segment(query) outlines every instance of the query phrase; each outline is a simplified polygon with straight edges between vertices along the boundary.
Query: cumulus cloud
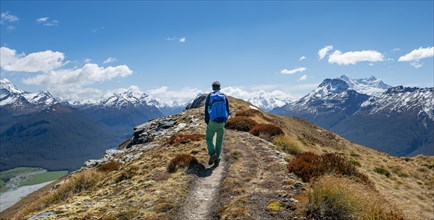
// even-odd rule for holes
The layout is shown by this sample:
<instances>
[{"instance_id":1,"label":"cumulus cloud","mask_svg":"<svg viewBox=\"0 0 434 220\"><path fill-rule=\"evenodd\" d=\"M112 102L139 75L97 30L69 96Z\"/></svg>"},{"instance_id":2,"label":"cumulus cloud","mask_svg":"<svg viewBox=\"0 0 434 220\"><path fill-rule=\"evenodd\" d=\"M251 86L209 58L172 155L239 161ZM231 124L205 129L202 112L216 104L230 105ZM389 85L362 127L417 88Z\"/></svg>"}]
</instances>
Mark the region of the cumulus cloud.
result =
<instances>
[{"instance_id":1,"label":"cumulus cloud","mask_svg":"<svg viewBox=\"0 0 434 220\"><path fill-rule=\"evenodd\" d=\"M281 70L281 72L279 73L286 75L294 74L299 72L303 72L307 70L306 69L305 67L298 67L300 68L295 68L290 70L286 69Z\"/></svg>"},{"instance_id":2,"label":"cumulus cloud","mask_svg":"<svg viewBox=\"0 0 434 220\"><path fill-rule=\"evenodd\" d=\"M300 77L299 80L299 81L303 81L307 79L307 75L304 75Z\"/></svg>"},{"instance_id":3,"label":"cumulus cloud","mask_svg":"<svg viewBox=\"0 0 434 220\"><path fill-rule=\"evenodd\" d=\"M307 57L303 56L302 55L299 59L299 61L301 61L307 59Z\"/></svg>"},{"instance_id":4,"label":"cumulus cloud","mask_svg":"<svg viewBox=\"0 0 434 220\"><path fill-rule=\"evenodd\" d=\"M337 50L336 49L329 57L328 62L332 64L333 63L335 63L339 65L344 65L355 64L359 62L376 62L383 61L384 57L380 52L372 50L355 51L351 51L343 53L341 51Z\"/></svg>"},{"instance_id":5,"label":"cumulus cloud","mask_svg":"<svg viewBox=\"0 0 434 220\"><path fill-rule=\"evenodd\" d=\"M126 65L102 67L97 64L91 63L91 59L87 58L84 65L71 68L67 68L68 61L64 61L64 54L60 52L54 52L49 50L40 52L31 53L27 55L23 54L17 54L15 50L5 47L0 47L1 68L7 72L26 72L35 73L36 76L29 77L22 80L24 84L43 86L57 96L68 98L75 98L79 97L83 98L96 97L100 96L104 92L98 89L88 87L89 85L131 75L134 72Z\"/></svg>"},{"instance_id":6,"label":"cumulus cloud","mask_svg":"<svg viewBox=\"0 0 434 220\"><path fill-rule=\"evenodd\" d=\"M186 37L182 37L179 39L179 43L185 43L186 41Z\"/></svg>"},{"instance_id":7,"label":"cumulus cloud","mask_svg":"<svg viewBox=\"0 0 434 220\"><path fill-rule=\"evenodd\" d=\"M42 18L38 18L37 17L36 22L45 26L57 26L59 23L59 21L57 20L50 19L50 17L40 17Z\"/></svg>"},{"instance_id":8,"label":"cumulus cloud","mask_svg":"<svg viewBox=\"0 0 434 220\"><path fill-rule=\"evenodd\" d=\"M86 85L113 79L117 77L125 77L131 75L132 73L128 66L124 65L114 66L110 66L105 68L92 63L86 63L83 67L74 69L64 69L54 70L49 72L25 79L23 82L27 84L40 85L58 85L73 84Z\"/></svg>"},{"instance_id":9,"label":"cumulus cloud","mask_svg":"<svg viewBox=\"0 0 434 220\"><path fill-rule=\"evenodd\" d=\"M195 88L186 87L179 90L176 90L170 89L166 86L163 86L158 88L147 90L146 93L158 99L163 100L167 103L170 102L174 105L182 105L187 103L196 98L198 94L202 94L203 92L202 90Z\"/></svg>"},{"instance_id":10,"label":"cumulus cloud","mask_svg":"<svg viewBox=\"0 0 434 220\"><path fill-rule=\"evenodd\" d=\"M326 45L326 46L318 51L319 60L322 60L333 48L333 46L331 45Z\"/></svg>"},{"instance_id":11,"label":"cumulus cloud","mask_svg":"<svg viewBox=\"0 0 434 220\"><path fill-rule=\"evenodd\" d=\"M117 59L112 57L108 57L103 63L105 64L110 63L117 61Z\"/></svg>"},{"instance_id":12,"label":"cumulus cloud","mask_svg":"<svg viewBox=\"0 0 434 220\"><path fill-rule=\"evenodd\" d=\"M60 52L55 52L50 50L39 52L31 53L27 55L23 54L17 54L15 50L5 47L0 48L1 54L1 68L6 71L17 72L47 72L63 66L64 54Z\"/></svg>"},{"instance_id":13,"label":"cumulus cloud","mask_svg":"<svg viewBox=\"0 0 434 220\"><path fill-rule=\"evenodd\" d=\"M88 63L79 68L69 69L63 69L53 70L36 76L23 79L23 83L30 85L41 85L46 86L56 95L67 98L79 97L84 98L89 98L89 96L97 97L102 91L98 89L86 87L87 86L99 82L110 80L121 77L126 77L132 74L132 72L128 66L124 65L104 67L101 67L96 64ZM96 94L85 94L88 92L92 92Z\"/></svg>"},{"instance_id":14,"label":"cumulus cloud","mask_svg":"<svg viewBox=\"0 0 434 220\"><path fill-rule=\"evenodd\" d=\"M410 64L416 68L419 68L424 64L419 60L427 58L432 57L434 56L434 47L429 47L425 48L419 47L421 48L416 49L405 55L400 57L398 60L398 62L410 62Z\"/></svg>"}]
</instances>

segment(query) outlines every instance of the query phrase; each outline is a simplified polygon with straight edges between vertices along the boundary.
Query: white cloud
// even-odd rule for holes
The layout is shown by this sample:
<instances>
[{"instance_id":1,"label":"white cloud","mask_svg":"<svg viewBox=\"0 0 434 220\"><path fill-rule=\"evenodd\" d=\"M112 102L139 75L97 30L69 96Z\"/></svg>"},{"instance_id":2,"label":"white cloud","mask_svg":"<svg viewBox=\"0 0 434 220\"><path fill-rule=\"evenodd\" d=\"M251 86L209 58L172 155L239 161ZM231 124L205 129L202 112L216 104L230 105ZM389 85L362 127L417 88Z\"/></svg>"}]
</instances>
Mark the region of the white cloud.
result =
<instances>
[{"instance_id":1,"label":"white cloud","mask_svg":"<svg viewBox=\"0 0 434 220\"><path fill-rule=\"evenodd\" d=\"M30 85L42 85L48 87L48 89L58 96L66 98L73 98L77 99L77 97L83 98L98 97L103 92L99 89L86 87L95 83L111 80L115 78L126 77L132 74L132 72L128 66L124 65L104 67L101 67L96 64L88 63L81 67L73 69L59 69L37 75L37 76L24 79L23 83ZM96 94L85 94L89 92L93 92Z\"/></svg>"},{"instance_id":2,"label":"white cloud","mask_svg":"<svg viewBox=\"0 0 434 220\"><path fill-rule=\"evenodd\" d=\"M179 90L174 90L168 89L170 88L166 86L162 86L162 87L154 89L147 90L146 93L158 99L165 100L166 104L168 102L177 102L173 104L186 104L198 96L196 95L203 93L203 91L199 89L195 88L186 87Z\"/></svg>"},{"instance_id":3,"label":"white cloud","mask_svg":"<svg viewBox=\"0 0 434 220\"><path fill-rule=\"evenodd\" d=\"M299 59L299 61L301 61L307 59L307 57L303 56L302 55Z\"/></svg>"},{"instance_id":4,"label":"white cloud","mask_svg":"<svg viewBox=\"0 0 434 220\"><path fill-rule=\"evenodd\" d=\"M299 72L303 72L307 70L306 69L305 67L298 67L300 68L295 68L290 70L286 69L281 70L281 72L280 73L285 75L294 74Z\"/></svg>"},{"instance_id":5,"label":"white cloud","mask_svg":"<svg viewBox=\"0 0 434 220\"><path fill-rule=\"evenodd\" d=\"M70 68L66 68L66 64L70 61L64 61L64 54L60 52L54 52L49 50L41 52L37 52L26 55L24 54L17 54L15 50L5 47L0 47L1 68L6 71L11 72L32 72L38 75L26 78L21 81L26 84L43 86L55 95L66 98L80 99L89 98L96 98L103 94L103 90L87 87L90 85L101 82L129 76L134 72L126 65L102 67L96 64L90 63L92 59L86 58L84 65Z\"/></svg>"},{"instance_id":6,"label":"white cloud","mask_svg":"<svg viewBox=\"0 0 434 220\"><path fill-rule=\"evenodd\" d=\"M42 22L40 23L44 22L47 22L49 18L50 17L42 17L35 20L38 22Z\"/></svg>"},{"instance_id":7,"label":"white cloud","mask_svg":"<svg viewBox=\"0 0 434 220\"><path fill-rule=\"evenodd\" d=\"M5 25L6 23L10 23L14 22L19 21L19 18L17 16L13 15L8 12L1 12L0 15L0 23L1 25Z\"/></svg>"},{"instance_id":8,"label":"white cloud","mask_svg":"<svg viewBox=\"0 0 434 220\"><path fill-rule=\"evenodd\" d=\"M434 47L429 47L425 48L419 47L421 48L416 49L405 55L400 57L398 60L398 62L410 62L410 66L411 65L417 69L423 66L423 64L421 61L421 59L432 57L434 56Z\"/></svg>"},{"instance_id":9,"label":"white cloud","mask_svg":"<svg viewBox=\"0 0 434 220\"><path fill-rule=\"evenodd\" d=\"M117 59L112 57L108 57L103 63L105 64L110 63L117 61Z\"/></svg>"},{"instance_id":10,"label":"white cloud","mask_svg":"<svg viewBox=\"0 0 434 220\"><path fill-rule=\"evenodd\" d=\"M169 37L165 39L168 41L177 41L179 43L185 43L187 40L185 36L181 37Z\"/></svg>"},{"instance_id":11,"label":"white cloud","mask_svg":"<svg viewBox=\"0 0 434 220\"><path fill-rule=\"evenodd\" d=\"M307 79L307 75L304 75L300 77L299 80L299 81L303 81Z\"/></svg>"},{"instance_id":12,"label":"white cloud","mask_svg":"<svg viewBox=\"0 0 434 220\"><path fill-rule=\"evenodd\" d=\"M22 55L17 55L15 50L5 47L0 47L1 55L1 68L6 71L17 72L47 72L63 66L64 54L60 52L54 52L50 50L39 52L31 53L27 55L21 54Z\"/></svg>"},{"instance_id":13,"label":"white cloud","mask_svg":"<svg viewBox=\"0 0 434 220\"><path fill-rule=\"evenodd\" d=\"M394 48L393 47L392 52L397 52L401 50L400 48Z\"/></svg>"},{"instance_id":14,"label":"white cloud","mask_svg":"<svg viewBox=\"0 0 434 220\"><path fill-rule=\"evenodd\" d=\"M24 83L28 84L41 85L56 85L75 84L86 85L113 79L117 77L125 77L131 75L132 73L128 66L124 65L114 66L110 66L105 68L92 63L86 63L83 67L74 69L66 69L54 70L37 76L24 79Z\"/></svg>"},{"instance_id":15,"label":"white cloud","mask_svg":"<svg viewBox=\"0 0 434 220\"><path fill-rule=\"evenodd\" d=\"M333 47L332 45L326 45L326 46L318 51L319 60L322 60L329 52L330 51L334 48Z\"/></svg>"},{"instance_id":16,"label":"white cloud","mask_svg":"<svg viewBox=\"0 0 434 220\"><path fill-rule=\"evenodd\" d=\"M429 47L425 48L419 47L421 48L416 49L405 55L400 57L398 60L400 62L417 62L421 60L422 59L432 57L434 56L434 47Z\"/></svg>"},{"instance_id":17,"label":"white cloud","mask_svg":"<svg viewBox=\"0 0 434 220\"><path fill-rule=\"evenodd\" d=\"M335 63L339 65L344 65L355 64L359 62L376 62L383 61L384 57L380 52L372 50L355 51L351 51L343 53L341 51L337 50L336 49L329 57L328 62L332 64L333 63Z\"/></svg>"},{"instance_id":18,"label":"white cloud","mask_svg":"<svg viewBox=\"0 0 434 220\"><path fill-rule=\"evenodd\" d=\"M51 19L48 17L40 17L42 18L38 18L37 17L36 22L45 26L56 26L60 23L58 22L60 21Z\"/></svg>"}]
</instances>

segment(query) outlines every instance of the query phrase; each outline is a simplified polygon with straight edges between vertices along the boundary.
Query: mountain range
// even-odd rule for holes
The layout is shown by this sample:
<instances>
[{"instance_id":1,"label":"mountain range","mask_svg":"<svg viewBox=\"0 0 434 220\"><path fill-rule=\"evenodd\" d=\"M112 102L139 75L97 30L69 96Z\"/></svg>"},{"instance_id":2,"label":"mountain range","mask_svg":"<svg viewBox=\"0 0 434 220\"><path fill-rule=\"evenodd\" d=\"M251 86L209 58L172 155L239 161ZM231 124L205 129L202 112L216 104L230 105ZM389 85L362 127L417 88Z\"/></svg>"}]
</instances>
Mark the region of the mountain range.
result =
<instances>
[{"instance_id":1,"label":"mountain range","mask_svg":"<svg viewBox=\"0 0 434 220\"><path fill-rule=\"evenodd\" d=\"M175 100L158 99L133 88L124 91L107 94L99 100L76 101L57 98L46 91L32 93L21 90L7 79L1 79L0 84L0 138L2 149L0 171L19 166L41 166L50 170L66 169L73 170L81 166L82 162L90 158L99 157L105 149L112 148L118 143L130 138L132 127L154 118L179 112L185 109L186 103L180 103ZM308 94L295 101L281 99L264 94L254 94L246 100L263 109L277 114L301 117L339 134L352 141L398 156L422 154L433 155L433 126L433 88L412 88L399 86L393 87L374 77L363 79L352 79L346 76L335 79L325 79L318 87Z\"/></svg>"},{"instance_id":2,"label":"mountain range","mask_svg":"<svg viewBox=\"0 0 434 220\"><path fill-rule=\"evenodd\" d=\"M87 102L70 102L56 98L46 91L41 91L34 93L27 92L19 89L7 79L1 79L0 84L0 134L1 150L0 171L20 166L34 166L41 167L51 170L59 170L63 169L74 170L79 168L86 159L100 157L106 149L116 147L119 142L129 138L131 127L154 118L164 116L157 107L147 103L158 101L144 95L137 96L130 91L108 95L97 103ZM164 104L160 106L170 108Z\"/></svg>"},{"instance_id":3,"label":"mountain range","mask_svg":"<svg viewBox=\"0 0 434 220\"><path fill-rule=\"evenodd\" d=\"M433 218L432 193L434 156L397 157L351 142L340 136L303 119L272 114L256 109L253 104L228 96L233 115L228 121L220 163L210 166L204 132L207 128L203 115L204 95L194 100L187 110L176 114L146 122L135 128L135 138L122 144L116 149L107 150L103 158L86 161L81 169L62 178L29 195L16 204L0 213L0 219L195 219L346 219L405 219L424 220Z\"/></svg>"},{"instance_id":4,"label":"mountain range","mask_svg":"<svg viewBox=\"0 0 434 220\"><path fill-rule=\"evenodd\" d=\"M393 87L374 77L370 77L366 79L351 79L345 75L335 79L326 79L315 89L305 96L296 101L274 109L271 112L278 114L303 118L341 135L349 140L383 151L396 156L402 156L422 154L434 155L434 125L433 88L414 88L399 86Z\"/></svg>"}]
</instances>

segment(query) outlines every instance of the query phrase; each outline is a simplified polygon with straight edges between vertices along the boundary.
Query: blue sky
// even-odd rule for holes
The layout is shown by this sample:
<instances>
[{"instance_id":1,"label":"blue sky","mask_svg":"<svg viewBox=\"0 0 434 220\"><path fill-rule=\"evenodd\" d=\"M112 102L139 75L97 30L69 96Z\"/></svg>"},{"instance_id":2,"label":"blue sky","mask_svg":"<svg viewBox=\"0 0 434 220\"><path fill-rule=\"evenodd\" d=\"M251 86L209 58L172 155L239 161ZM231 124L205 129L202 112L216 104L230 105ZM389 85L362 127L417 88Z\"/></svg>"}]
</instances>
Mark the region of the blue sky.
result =
<instances>
[{"instance_id":1,"label":"blue sky","mask_svg":"<svg viewBox=\"0 0 434 220\"><path fill-rule=\"evenodd\" d=\"M198 91L208 91L212 81L219 80L224 87L239 88L248 91L281 91L288 95L298 97L305 94L326 78L334 78L344 74L354 78L364 78L373 75L391 85L403 85L424 87L433 86L433 19L433 1L365 1L296 1L284 2L280 1L200 2L97 1L92 2L80 1L1 1L1 30L2 62L1 77L9 79L21 88L30 91L47 89L57 95L85 98L103 94L107 91L136 85L142 90L158 96L162 93L191 96ZM319 51L327 46L331 49L320 60Z\"/></svg>"}]
</instances>

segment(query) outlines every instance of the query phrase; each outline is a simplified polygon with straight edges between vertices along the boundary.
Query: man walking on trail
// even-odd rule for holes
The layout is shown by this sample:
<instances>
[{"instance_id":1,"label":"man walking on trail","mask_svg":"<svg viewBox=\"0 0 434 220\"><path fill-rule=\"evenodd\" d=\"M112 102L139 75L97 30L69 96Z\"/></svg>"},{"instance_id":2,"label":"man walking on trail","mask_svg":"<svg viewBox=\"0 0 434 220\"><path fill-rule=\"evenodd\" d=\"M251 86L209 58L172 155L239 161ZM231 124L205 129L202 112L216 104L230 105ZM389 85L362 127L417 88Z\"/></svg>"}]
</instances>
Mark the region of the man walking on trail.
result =
<instances>
[{"instance_id":1,"label":"man walking on trail","mask_svg":"<svg viewBox=\"0 0 434 220\"><path fill-rule=\"evenodd\" d=\"M220 92L221 84L217 81L212 84L213 92L207 95L205 106L205 121L207 125L206 134L206 141L208 148L209 159L208 164L210 165L215 164L217 167L220 161L220 156L222 149L222 145L226 120L227 120L230 113L228 99L226 95ZM215 133L217 133L216 143L214 145L213 141Z\"/></svg>"}]
</instances>

